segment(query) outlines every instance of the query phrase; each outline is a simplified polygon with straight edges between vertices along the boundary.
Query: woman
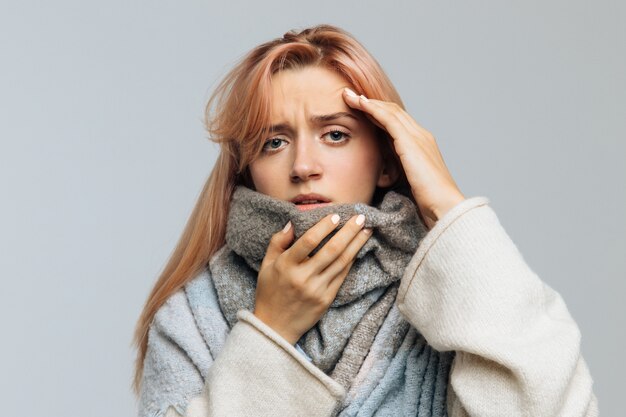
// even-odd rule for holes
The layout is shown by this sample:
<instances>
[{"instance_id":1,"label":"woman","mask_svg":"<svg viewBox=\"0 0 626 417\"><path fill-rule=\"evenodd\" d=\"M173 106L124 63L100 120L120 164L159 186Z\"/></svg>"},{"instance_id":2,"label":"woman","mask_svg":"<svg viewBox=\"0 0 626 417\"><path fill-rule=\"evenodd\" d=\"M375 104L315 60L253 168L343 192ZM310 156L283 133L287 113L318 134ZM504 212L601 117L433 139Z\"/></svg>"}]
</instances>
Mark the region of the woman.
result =
<instances>
[{"instance_id":1,"label":"woman","mask_svg":"<svg viewBox=\"0 0 626 417\"><path fill-rule=\"evenodd\" d=\"M400 97L374 58L347 32L329 25L321 25L257 46L227 75L207 104L207 125L212 138L222 150L176 249L148 299L136 331L138 354L134 384L141 416L334 415L505 416L597 416L597 402L588 368L580 353L580 333L561 297L535 275L501 226L486 197L465 198L448 172L433 136L406 113Z\"/></svg>"}]
</instances>

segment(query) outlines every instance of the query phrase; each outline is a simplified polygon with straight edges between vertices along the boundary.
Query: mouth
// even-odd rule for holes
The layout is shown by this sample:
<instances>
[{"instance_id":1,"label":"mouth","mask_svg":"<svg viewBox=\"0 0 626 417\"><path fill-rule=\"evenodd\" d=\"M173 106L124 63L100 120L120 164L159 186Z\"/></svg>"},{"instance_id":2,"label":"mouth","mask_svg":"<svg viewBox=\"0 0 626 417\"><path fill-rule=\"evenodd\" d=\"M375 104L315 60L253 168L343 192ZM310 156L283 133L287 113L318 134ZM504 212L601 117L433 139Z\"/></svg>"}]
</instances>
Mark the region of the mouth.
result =
<instances>
[{"instance_id":1,"label":"mouth","mask_svg":"<svg viewBox=\"0 0 626 417\"><path fill-rule=\"evenodd\" d=\"M331 203L330 199L318 194L311 193L307 194L300 194L289 201L296 205L297 209L301 211L309 210L330 205Z\"/></svg>"},{"instance_id":2,"label":"mouth","mask_svg":"<svg viewBox=\"0 0 626 417\"><path fill-rule=\"evenodd\" d=\"M327 206L331 204L330 202L314 202L312 203L295 203L298 210L303 211L309 210L321 207Z\"/></svg>"}]
</instances>

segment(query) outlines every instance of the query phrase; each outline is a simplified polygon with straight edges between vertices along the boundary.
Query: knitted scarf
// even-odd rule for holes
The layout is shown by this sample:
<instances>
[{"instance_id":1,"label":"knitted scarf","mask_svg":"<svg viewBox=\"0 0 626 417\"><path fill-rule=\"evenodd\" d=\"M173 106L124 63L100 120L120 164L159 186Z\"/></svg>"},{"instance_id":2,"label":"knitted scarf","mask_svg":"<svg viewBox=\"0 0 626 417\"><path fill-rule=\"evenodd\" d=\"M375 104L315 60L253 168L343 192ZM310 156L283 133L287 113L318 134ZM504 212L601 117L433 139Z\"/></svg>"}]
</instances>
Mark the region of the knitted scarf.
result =
<instances>
[{"instance_id":1,"label":"knitted scarf","mask_svg":"<svg viewBox=\"0 0 626 417\"><path fill-rule=\"evenodd\" d=\"M373 228L373 234L361 248L335 299L320 320L299 339L298 344L315 365L346 388L347 395L340 409L336 410L339 415L381 415L446 416L445 397L449 370L454 352L437 352L428 345L423 337L401 316L394 303L402 274L427 230L419 218L416 207L408 197L389 190L376 207L361 203L336 204L300 212L293 203L273 198L240 185L235 188L231 202L227 226L225 247L211 261L211 274L219 305L230 328L237 322L237 310L244 309L254 311L257 275L271 237L290 220L294 228L295 241L328 214L337 213L342 217L338 225L309 256L313 256L354 214L365 214L365 227Z\"/></svg>"}]
</instances>

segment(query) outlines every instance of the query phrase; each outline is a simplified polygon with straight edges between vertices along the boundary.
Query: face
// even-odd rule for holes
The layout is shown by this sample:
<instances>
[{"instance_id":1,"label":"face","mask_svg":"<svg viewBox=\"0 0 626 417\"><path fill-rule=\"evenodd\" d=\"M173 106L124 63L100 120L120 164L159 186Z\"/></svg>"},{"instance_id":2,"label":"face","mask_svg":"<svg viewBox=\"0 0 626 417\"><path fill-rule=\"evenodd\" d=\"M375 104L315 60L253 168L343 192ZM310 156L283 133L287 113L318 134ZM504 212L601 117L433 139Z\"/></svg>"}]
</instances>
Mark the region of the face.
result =
<instances>
[{"instance_id":1,"label":"face","mask_svg":"<svg viewBox=\"0 0 626 417\"><path fill-rule=\"evenodd\" d=\"M272 133L264 141L263 153L249 165L250 175L257 191L281 200L290 201L300 195L317 194L331 204L360 202L371 205L376 187L386 187L394 183L386 168L373 124L359 111L349 108L342 96L342 89L350 86L341 76L327 69L309 66L303 69L279 71L272 77L271 116ZM320 206L297 204L302 211Z\"/></svg>"}]
</instances>

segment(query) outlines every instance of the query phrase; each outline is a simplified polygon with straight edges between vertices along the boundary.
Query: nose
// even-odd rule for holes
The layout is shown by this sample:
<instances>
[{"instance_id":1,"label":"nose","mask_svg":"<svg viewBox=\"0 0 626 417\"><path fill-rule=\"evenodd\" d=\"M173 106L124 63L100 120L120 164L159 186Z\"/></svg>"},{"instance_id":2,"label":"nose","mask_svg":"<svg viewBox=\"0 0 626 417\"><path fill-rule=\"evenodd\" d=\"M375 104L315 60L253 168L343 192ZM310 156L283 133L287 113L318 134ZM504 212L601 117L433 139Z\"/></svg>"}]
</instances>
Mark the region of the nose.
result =
<instances>
[{"instance_id":1,"label":"nose","mask_svg":"<svg viewBox=\"0 0 626 417\"><path fill-rule=\"evenodd\" d=\"M316 147L313 142L306 139L302 140L297 140L296 144L293 148L293 161L290 173L290 180L295 183L305 181L317 179L321 178L322 174L322 169Z\"/></svg>"}]
</instances>

